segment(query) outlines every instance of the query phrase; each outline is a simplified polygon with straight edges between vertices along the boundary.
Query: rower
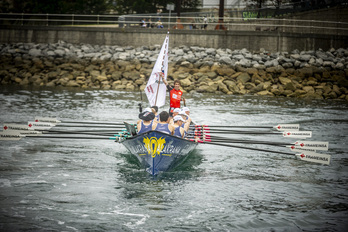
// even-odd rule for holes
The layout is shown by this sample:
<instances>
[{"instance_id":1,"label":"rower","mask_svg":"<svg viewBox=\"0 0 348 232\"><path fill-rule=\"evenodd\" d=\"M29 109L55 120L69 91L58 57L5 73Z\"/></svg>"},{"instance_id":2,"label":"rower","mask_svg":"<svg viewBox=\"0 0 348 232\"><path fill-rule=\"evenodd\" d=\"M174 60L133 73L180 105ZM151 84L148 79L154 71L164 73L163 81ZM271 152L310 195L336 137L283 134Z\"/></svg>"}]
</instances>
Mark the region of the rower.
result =
<instances>
[{"instance_id":1,"label":"rower","mask_svg":"<svg viewBox=\"0 0 348 232\"><path fill-rule=\"evenodd\" d=\"M189 125L190 125L192 120L191 119L185 112L185 110L184 112L183 110L179 112L179 116L181 116L183 118L184 122L181 126L183 129L184 127L184 129L187 133L189 129Z\"/></svg>"},{"instance_id":2,"label":"rower","mask_svg":"<svg viewBox=\"0 0 348 232\"><path fill-rule=\"evenodd\" d=\"M180 116L178 115L173 118L174 124L174 136L180 137L181 138L185 138L183 137L187 134L186 133L183 127L181 125L186 121Z\"/></svg>"},{"instance_id":3,"label":"rower","mask_svg":"<svg viewBox=\"0 0 348 232\"><path fill-rule=\"evenodd\" d=\"M184 108L183 106L183 111L185 112L188 117L188 118L192 119L191 118L190 116L190 112L189 108L185 106ZM195 123L191 120L191 121L190 124L191 125L197 124Z\"/></svg>"},{"instance_id":4,"label":"rower","mask_svg":"<svg viewBox=\"0 0 348 232\"><path fill-rule=\"evenodd\" d=\"M159 131L164 133L173 135L174 131L174 126L171 124L169 124L169 113L166 111L162 111L159 115L159 119L160 119L158 123L156 122L153 123L152 129L156 131Z\"/></svg>"},{"instance_id":5,"label":"rower","mask_svg":"<svg viewBox=\"0 0 348 232\"><path fill-rule=\"evenodd\" d=\"M156 119L154 120L159 121L158 106L152 106L151 108L153 114L154 112L155 118Z\"/></svg>"},{"instance_id":6,"label":"rower","mask_svg":"<svg viewBox=\"0 0 348 232\"><path fill-rule=\"evenodd\" d=\"M186 107L183 107L183 111L189 116L190 115L190 111L188 107L184 106Z\"/></svg>"},{"instance_id":7,"label":"rower","mask_svg":"<svg viewBox=\"0 0 348 232\"><path fill-rule=\"evenodd\" d=\"M173 111L172 117L171 115L170 118L169 124L170 122L170 124L174 124L173 118L178 115L181 110L180 108L175 108Z\"/></svg>"},{"instance_id":8,"label":"rower","mask_svg":"<svg viewBox=\"0 0 348 232\"><path fill-rule=\"evenodd\" d=\"M143 113L141 113L140 112L139 117L141 120L138 120L137 124L138 134L141 134L152 130L153 122L154 117L155 119L155 114L153 113L152 112L150 108L146 108Z\"/></svg>"}]
</instances>

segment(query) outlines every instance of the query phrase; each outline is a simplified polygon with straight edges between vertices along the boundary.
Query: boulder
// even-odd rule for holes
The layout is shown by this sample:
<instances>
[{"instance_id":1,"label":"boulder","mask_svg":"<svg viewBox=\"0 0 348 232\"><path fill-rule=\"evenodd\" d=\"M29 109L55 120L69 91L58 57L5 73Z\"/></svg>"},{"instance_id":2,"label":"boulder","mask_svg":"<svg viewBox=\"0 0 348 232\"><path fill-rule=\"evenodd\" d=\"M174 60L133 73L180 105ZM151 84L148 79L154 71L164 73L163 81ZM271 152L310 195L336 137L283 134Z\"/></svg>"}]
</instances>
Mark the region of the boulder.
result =
<instances>
[{"instance_id":1,"label":"boulder","mask_svg":"<svg viewBox=\"0 0 348 232\"><path fill-rule=\"evenodd\" d=\"M282 85L285 85L292 82L291 79L284 77L279 77L279 80Z\"/></svg>"},{"instance_id":2,"label":"boulder","mask_svg":"<svg viewBox=\"0 0 348 232\"><path fill-rule=\"evenodd\" d=\"M238 74L237 81L244 83L243 84L251 80L251 78L249 74L247 73L241 73L239 76Z\"/></svg>"},{"instance_id":3,"label":"boulder","mask_svg":"<svg viewBox=\"0 0 348 232\"><path fill-rule=\"evenodd\" d=\"M185 79L180 80L181 84L182 85L180 86L187 87L191 85L192 85L192 83L189 78L185 78Z\"/></svg>"},{"instance_id":4,"label":"boulder","mask_svg":"<svg viewBox=\"0 0 348 232\"><path fill-rule=\"evenodd\" d=\"M264 96L274 96L274 94L273 93L266 90L258 92L257 91L257 95Z\"/></svg>"}]
</instances>

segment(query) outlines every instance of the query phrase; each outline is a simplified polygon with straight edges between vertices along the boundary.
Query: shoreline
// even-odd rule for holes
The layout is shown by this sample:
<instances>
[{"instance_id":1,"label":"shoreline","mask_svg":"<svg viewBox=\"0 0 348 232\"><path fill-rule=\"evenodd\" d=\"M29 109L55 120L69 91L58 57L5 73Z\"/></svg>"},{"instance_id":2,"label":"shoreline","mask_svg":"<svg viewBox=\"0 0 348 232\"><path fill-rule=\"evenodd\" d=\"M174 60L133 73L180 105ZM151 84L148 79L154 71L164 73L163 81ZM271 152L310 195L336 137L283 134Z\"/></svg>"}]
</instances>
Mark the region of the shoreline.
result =
<instances>
[{"instance_id":1,"label":"shoreline","mask_svg":"<svg viewBox=\"0 0 348 232\"><path fill-rule=\"evenodd\" d=\"M242 95L246 94L317 99L338 99L348 101L348 49L341 48L324 51L320 49L316 51L299 51L270 53L261 48L259 52L252 53L245 49L238 50L180 46L170 49L169 57L168 78L170 84L175 79L181 80L183 92L194 92ZM133 91L144 89L160 50L160 45L136 47L104 46L85 44L76 45L60 41L54 44L38 44L28 43L0 44L0 85L26 85L54 87L58 86L88 89L107 89Z\"/></svg>"}]
</instances>

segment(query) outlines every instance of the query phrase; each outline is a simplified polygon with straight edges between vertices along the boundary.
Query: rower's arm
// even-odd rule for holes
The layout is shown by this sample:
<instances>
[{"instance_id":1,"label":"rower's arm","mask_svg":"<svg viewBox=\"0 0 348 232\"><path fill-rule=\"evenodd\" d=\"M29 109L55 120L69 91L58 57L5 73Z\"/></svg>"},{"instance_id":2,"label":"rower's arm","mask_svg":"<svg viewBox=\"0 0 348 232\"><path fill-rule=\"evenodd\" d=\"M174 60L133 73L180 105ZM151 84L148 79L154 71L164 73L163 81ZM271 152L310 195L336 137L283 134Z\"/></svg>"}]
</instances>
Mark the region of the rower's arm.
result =
<instances>
[{"instance_id":1,"label":"rower's arm","mask_svg":"<svg viewBox=\"0 0 348 232\"><path fill-rule=\"evenodd\" d=\"M152 126L152 130L155 130L157 126L158 122L157 120L153 120Z\"/></svg>"},{"instance_id":2,"label":"rower's arm","mask_svg":"<svg viewBox=\"0 0 348 232\"><path fill-rule=\"evenodd\" d=\"M185 123L184 128L185 131L188 132L190 124L191 124L192 119L189 117L188 118Z\"/></svg>"}]
</instances>

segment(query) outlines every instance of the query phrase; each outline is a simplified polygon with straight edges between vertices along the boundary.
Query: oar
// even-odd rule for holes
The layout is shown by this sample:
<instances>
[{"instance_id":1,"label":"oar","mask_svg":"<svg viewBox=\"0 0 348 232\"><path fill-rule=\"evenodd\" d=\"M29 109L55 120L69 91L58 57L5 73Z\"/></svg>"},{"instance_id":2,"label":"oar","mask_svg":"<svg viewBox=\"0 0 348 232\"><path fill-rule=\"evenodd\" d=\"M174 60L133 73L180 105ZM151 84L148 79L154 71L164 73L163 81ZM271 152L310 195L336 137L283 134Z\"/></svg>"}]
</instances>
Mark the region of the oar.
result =
<instances>
[{"instance_id":1,"label":"oar","mask_svg":"<svg viewBox=\"0 0 348 232\"><path fill-rule=\"evenodd\" d=\"M205 135L203 136L195 136L206 142L215 142L230 143L234 143L255 144L261 144L265 145L278 146L287 147L291 149L291 150L302 151L312 151L319 150L326 151L328 150L329 142L315 141L297 141L293 143L273 142L265 141L253 140L249 140L235 139L224 137ZM194 138L194 136L188 136L188 138Z\"/></svg>"},{"instance_id":2,"label":"oar","mask_svg":"<svg viewBox=\"0 0 348 232\"><path fill-rule=\"evenodd\" d=\"M82 130L84 131L78 130L54 130L50 128L54 126L55 125L48 123L44 123L36 122L30 123L29 121L29 125L13 124L5 124L3 128L5 132L8 131L15 131L23 135L35 135L37 136L43 133L48 134L48 133L65 134L81 134L92 135L111 136L115 134L116 133L122 132L126 130L125 127L121 127L124 129L118 128L120 129L106 130Z\"/></svg>"},{"instance_id":3,"label":"oar","mask_svg":"<svg viewBox=\"0 0 348 232\"><path fill-rule=\"evenodd\" d=\"M60 124L56 125L57 124L47 122L43 122L29 121L27 125L28 125L29 129L50 130L49 129L53 127L58 127L60 128L65 127L69 128L73 127L78 128L107 128L111 129L112 128L116 129L125 128L125 126L117 125L114 126L110 125L102 125L104 124L96 125L98 124L92 125L78 125L80 124L71 125L67 124L69 125Z\"/></svg>"},{"instance_id":4,"label":"oar","mask_svg":"<svg viewBox=\"0 0 348 232\"><path fill-rule=\"evenodd\" d=\"M35 122L41 122L57 124L59 123L74 124L85 124L102 125L124 125L124 123L120 122L107 122L89 121L61 121L55 118L45 117L37 117L39 116L35 117Z\"/></svg>"},{"instance_id":5,"label":"oar","mask_svg":"<svg viewBox=\"0 0 348 232\"><path fill-rule=\"evenodd\" d=\"M96 133L92 131L93 132L86 132L70 131L64 131L54 130L51 130L47 131L43 131L43 134L72 134L89 135L106 136L112 136L116 133L118 132L110 133Z\"/></svg>"},{"instance_id":6,"label":"oar","mask_svg":"<svg viewBox=\"0 0 348 232\"><path fill-rule=\"evenodd\" d=\"M64 139L103 139L116 140L118 136L119 137L124 137L124 135L115 135L111 137L107 135L98 135L98 137L84 136L85 137L69 136L59 136L46 134L46 135L39 134L35 135L34 134L24 135L19 132L21 131L1 131L0 134L0 140L19 140L26 137L35 138L45 138Z\"/></svg>"},{"instance_id":7,"label":"oar","mask_svg":"<svg viewBox=\"0 0 348 232\"><path fill-rule=\"evenodd\" d=\"M308 138L312 137L312 132L310 131L297 131L279 132L269 132L251 131L228 131L230 132L217 131L205 132L207 131L202 132L198 131L199 132L194 132L194 135L203 135L203 133L216 134L243 134L262 135L283 135L283 137L300 138Z\"/></svg>"},{"instance_id":8,"label":"oar","mask_svg":"<svg viewBox=\"0 0 348 232\"><path fill-rule=\"evenodd\" d=\"M296 157L300 158L302 160L316 163L325 164L329 165L330 163L331 156L326 154L322 154L311 152L303 152L300 154L295 154ZM219 146L229 147L236 148L251 150L266 152L273 153L288 155L293 155L293 153L276 151L257 148L247 147L233 145L227 144L218 143L210 142L209 143L201 141L199 141L197 142L204 143Z\"/></svg>"},{"instance_id":9,"label":"oar","mask_svg":"<svg viewBox=\"0 0 348 232\"><path fill-rule=\"evenodd\" d=\"M197 127L194 132L194 135L203 135L203 133L208 134L245 134L264 135L283 135L283 137L298 138L303 138L303 139L312 137L312 132L310 131L294 131L274 132L254 131L238 131L234 130L222 131L213 131L197 129Z\"/></svg>"},{"instance_id":10,"label":"oar","mask_svg":"<svg viewBox=\"0 0 348 232\"><path fill-rule=\"evenodd\" d=\"M275 129L279 131L298 131L300 127L300 125L298 124L277 124L279 125L271 126L247 126L229 125L195 125L191 127L200 128L206 128L204 129L213 128L246 128L265 129Z\"/></svg>"}]
</instances>

